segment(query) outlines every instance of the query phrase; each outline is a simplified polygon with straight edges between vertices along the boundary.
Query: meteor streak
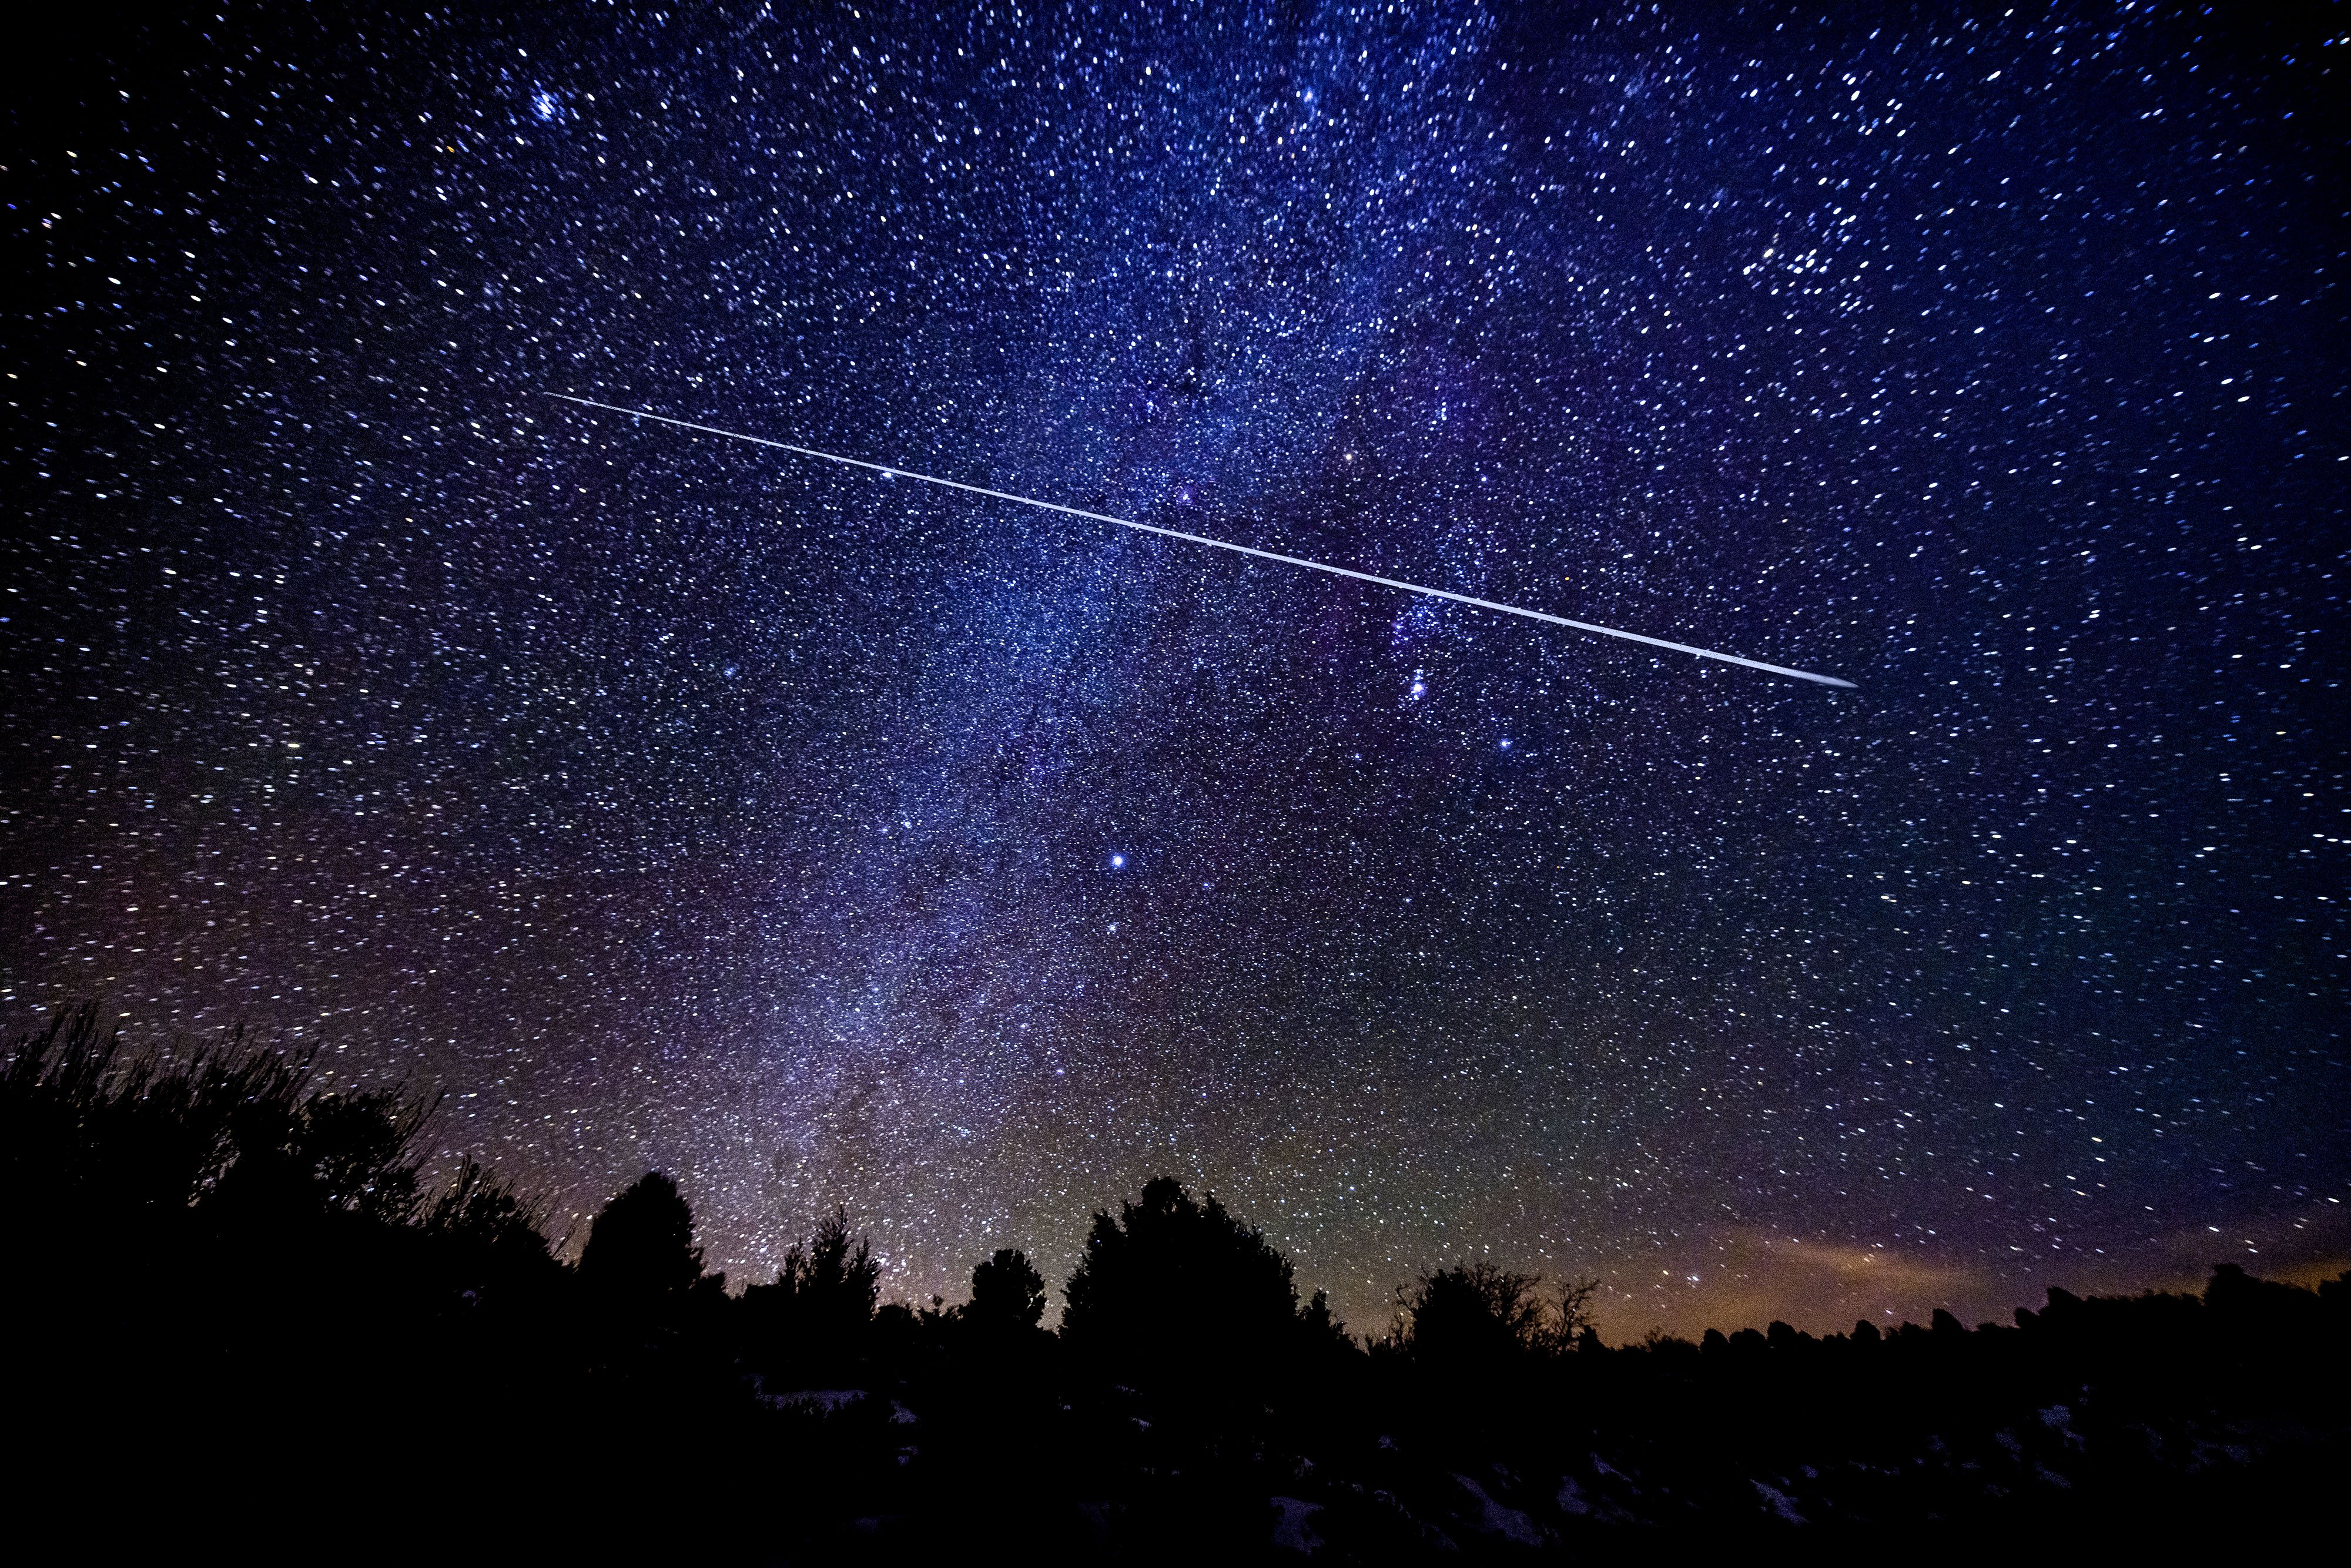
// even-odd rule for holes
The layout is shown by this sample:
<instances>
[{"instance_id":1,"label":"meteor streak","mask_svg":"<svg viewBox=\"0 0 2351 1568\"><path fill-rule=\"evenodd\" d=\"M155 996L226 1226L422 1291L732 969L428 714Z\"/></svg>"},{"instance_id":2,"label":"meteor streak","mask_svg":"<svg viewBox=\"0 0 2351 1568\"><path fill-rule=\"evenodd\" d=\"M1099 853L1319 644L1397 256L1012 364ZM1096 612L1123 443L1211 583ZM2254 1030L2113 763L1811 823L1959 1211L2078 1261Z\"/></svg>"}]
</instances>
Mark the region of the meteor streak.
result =
<instances>
[{"instance_id":1,"label":"meteor streak","mask_svg":"<svg viewBox=\"0 0 2351 1568\"><path fill-rule=\"evenodd\" d=\"M936 486L1315 570L1328 574L1687 654L1841 689L1855 689L1854 682L1479 598L1092 511L758 436L567 394L546 392L547 396L584 407L648 419L683 429L726 437L891 476L914 479Z\"/></svg>"}]
</instances>

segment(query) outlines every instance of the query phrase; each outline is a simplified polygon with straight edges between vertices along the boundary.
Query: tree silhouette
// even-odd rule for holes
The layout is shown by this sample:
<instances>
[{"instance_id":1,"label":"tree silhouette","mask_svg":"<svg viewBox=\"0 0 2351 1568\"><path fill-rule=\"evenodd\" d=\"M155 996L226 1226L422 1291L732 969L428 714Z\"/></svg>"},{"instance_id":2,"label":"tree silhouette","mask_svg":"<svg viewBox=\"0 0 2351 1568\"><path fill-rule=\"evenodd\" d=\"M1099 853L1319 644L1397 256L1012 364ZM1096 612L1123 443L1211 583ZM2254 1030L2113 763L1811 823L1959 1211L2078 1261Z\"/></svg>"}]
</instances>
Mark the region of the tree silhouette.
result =
<instances>
[{"instance_id":1,"label":"tree silhouette","mask_svg":"<svg viewBox=\"0 0 2351 1568\"><path fill-rule=\"evenodd\" d=\"M1299 1320L1309 1352L1356 1354L1358 1348L1332 1307L1327 1291L1318 1289L1305 1306L1300 1310Z\"/></svg>"},{"instance_id":2,"label":"tree silhouette","mask_svg":"<svg viewBox=\"0 0 2351 1568\"><path fill-rule=\"evenodd\" d=\"M1541 1291L1541 1275L1509 1271L1483 1260L1471 1260L1424 1275L1398 1292L1397 1318L1386 1343L1426 1364L1457 1370L1472 1366L1490 1368L1515 1359L1600 1349L1589 1315L1590 1303L1599 1289L1597 1280L1572 1281L1562 1288L1555 1301L1546 1300Z\"/></svg>"},{"instance_id":3,"label":"tree silhouette","mask_svg":"<svg viewBox=\"0 0 2351 1568\"><path fill-rule=\"evenodd\" d=\"M1267 1375L1270 1368L1299 1350L1302 1333L1291 1264L1256 1230L1233 1218L1213 1195L1197 1203L1174 1177L1159 1177L1145 1185L1138 1203L1123 1204L1118 1219L1098 1211L1079 1265L1067 1283L1062 1336L1077 1354L1093 1364L1165 1385L1190 1378L1213 1385Z\"/></svg>"},{"instance_id":4,"label":"tree silhouette","mask_svg":"<svg viewBox=\"0 0 2351 1568\"><path fill-rule=\"evenodd\" d=\"M1546 1313L1538 1291L1541 1276L1508 1271L1483 1260L1473 1260L1426 1274L1401 1293L1395 1340L1416 1361L1449 1369L1494 1366L1538 1351L1545 1344Z\"/></svg>"},{"instance_id":5,"label":"tree silhouette","mask_svg":"<svg viewBox=\"0 0 2351 1568\"><path fill-rule=\"evenodd\" d=\"M1599 1349L1598 1336L1591 1316L1591 1306L1601 1287L1597 1278L1568 1281L1562 1287L1557 1302L1552 1309L1552 1321L1549 1332L1553 1345L1562 1348L1572 1345L1579 1352Z\"/></svg>"},{"instance_id":6,"label":"tree silhouette","mask_svg":"<svg viewBox=\"0 0 2351 1568\"><path fill-rule=\"evenodd\" d=\"M869 1239L853 1236L844 1207L821 1219L810 1241L791 1246L773 1282L747 1289L741 1301L754 1361L771 1373L836 1377L852 1368L862 1354L866 1332L873 1322L879 1296L880 1264L872 1256Z\"/></svg>"},{"instance_id":7,"label":"tree silhouette","mask_svg":"<svg viewBox=\"0 0 2351 1568\"><path fill-rule=\"evenodd\" d=\"M703 1276L703 1252L693 1241L693 1215L673 1179L658 1170L651 1170L607 1203L593 1221L578 1266L582 1281L610 1299L643 1303L686 1291Z\"/></svg>"},{"instance_id":8,"label":"tree silhouette","mask_svg":"<svg viewBox=\"0 0 2351 1568\"><path fill-rule=\"evenodd\" d=\"M0 1065L0 1253L16 1268L0 1305L16 1350L5 1377L13 1417L120 1508L120 1477L86 1463L132 1431L185 1453L176 1521L260 1475L316 1495L347 1487L350 1453L440 1453L449 1431L492 1430L562 1478L627 1454L627 1490L666 1522L687 1498L784 1499L820 1556L876 1533L904 1551L957 1544L922 1531L1015 1501L1069 1528L1044 1548L1120 1557L1255 1560L1280 1520L1311 1528L1337 1559L1389 1560L1473 1541L1604 1544L1617 1523L1708 1533L1756 1521L1946 1521L2003 1531L2135 1521L2305 1518L2325 1508L2344 1458L2341 1412L2351 1404L2351 1276L2310 1290L2218 1266L2203 1291L2081 1298L2056 1288L2012 1327L1968 1328L1956 1316L1816 1336L1785 1322L1602 1350L1586 1317L1595 1289L1463 1261L1399 1291L1397 1325L1377 1358L1358 1352L1320 1293L1301 1308L1290 1263L1257 1230L1166 1177L1092 1225L1060 1338L1042 1331L1045 1282L1024 1253L1006 1248L975 1268L969 1304L952 1312L879 1306L881 1264L839 1208L787 1254L774 1281L731 1299L703 1269L691 1212L668 1176L648 1172L598 1212L576 1270L552 1259L533 1207L469 1159L444 1184L428 1180L415 1151L431 1105L410 1097L318 1092L301 1058L245 1047L134 1057L84 1009L19 1041ZM475 1497L485 1475L444 1467L417 1487L427 1499ZM79 1263L104 1249L138 1265L109 1272ZM17 1489L63 1517L47 1479Z\"/></svg>"},{"instance_id":9,"label":"tree silhouette","mask_svg":"<svg viewBox=\"0 0 2351 1568\"><path fill-rule=\"evenodd\" d=\"M965 1310L965 1320L986 1330L1008 1332L1033 1331L1039 1326L1047 1303L1044 1281L1021 1250L1003 1248L974 1269L970 1303Z\"/></svg>"}]
</instances>

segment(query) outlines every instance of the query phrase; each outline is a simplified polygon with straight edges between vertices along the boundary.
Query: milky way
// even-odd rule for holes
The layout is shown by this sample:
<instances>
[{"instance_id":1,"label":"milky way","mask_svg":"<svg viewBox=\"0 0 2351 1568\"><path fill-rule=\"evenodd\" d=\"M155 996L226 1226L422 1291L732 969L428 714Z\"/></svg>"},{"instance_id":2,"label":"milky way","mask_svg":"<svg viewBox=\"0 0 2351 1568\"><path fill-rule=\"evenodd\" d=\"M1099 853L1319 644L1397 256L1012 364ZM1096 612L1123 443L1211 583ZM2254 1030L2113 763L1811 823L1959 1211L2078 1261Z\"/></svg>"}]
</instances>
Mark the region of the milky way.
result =
<instances>
[{"instance_id":1,"label":"milky way","mask_svg":"<svg viewBox=\"0 0 2351 1568\"><path fill-rule=\"evenodd\" d=\"M1617 629L1602 627L1439 589L1387 579L1345 568L1073 507L1061 504L778 442L767 438L560 394L548 394L583 407L634 415L679 428L714 434L872 472L891 479L907 478L958 491L1226 550L1247 557L1323 572L1338 577L1492 611L1835 687L1852 689L1853 682L1790 669L1710 650L1700 649Z\"/></svg>"},{"instance_id":2,"label":"milky way","mask_svg":"<svg viewBox=\"0 0 2351 1568\"><path fill-rule=\"evenodd\" d=\"M559 1232L648 1164L679 1176L716 1264L754 1278L837 1201L872 1231L893 1296L959 1295L972 1260L1007 1244L1065 1270L1089 1214L1165 1170L1224 1195L1366 1328L1415 1270L1465 1255L1608 1281L1603 1329L2000 1312L2041 1291L2173 1284L2223 1259L2291 1276L2351 1253L2343 1026L2345 386L2339 40L2113 5L1901 29L1708 6L1562 18L1477 7L1013 8L530 8L515 23L315 10L91 31L14 90L0 183L8 204L0 1006L16 1028L89 997L148 1045L248 1035L318 1053L323 1081L445 1089L436 1135L552 1196ZM1855 678L1839 692L1640 649L549 402L553 388L1489 599Z\"/></svg>"}]
</instances>

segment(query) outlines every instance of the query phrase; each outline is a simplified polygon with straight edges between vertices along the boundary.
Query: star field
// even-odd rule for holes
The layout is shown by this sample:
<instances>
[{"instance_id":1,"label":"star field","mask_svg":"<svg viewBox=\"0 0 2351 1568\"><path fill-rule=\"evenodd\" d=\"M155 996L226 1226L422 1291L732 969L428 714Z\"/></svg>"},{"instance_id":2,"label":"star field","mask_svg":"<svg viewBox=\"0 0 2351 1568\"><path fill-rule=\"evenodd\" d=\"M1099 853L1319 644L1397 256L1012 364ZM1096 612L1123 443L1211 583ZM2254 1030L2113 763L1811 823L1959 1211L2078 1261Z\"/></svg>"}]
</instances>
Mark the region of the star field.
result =
<instances>
[{"instance_id":1,"label":"star field","mask_svg":"<svg viewBox=\"0 0 2351 1568\"><path fill-rule=\"evenodd\" d=\"M247 1032L319 1052L325 1079L445 1088L438 1137L554 1196L559 1233L650 1164L677 1175L716 1265L758 1279L837 1201L872 1228L891 1295L959 1297L973 1260L1011 1244L1065 1274L1090 1215L1164 1170L1219 1192L1367 1329L1405 1278L1462 1255L1607 1281L1603 1332L2007 1311L2049 1284L2127 1290L2197 1278L2215 1260L2292 1276L2351 1256L2344 1014L2344 344L2339 37L2121 5L1877 29L1807 12L1639 6L1570 17L1473 6L1025 8L584 7L498 21L234 8L142 33L92 31L11 97L1 673L0 1004L16 1029L89 996L150 1044ZM624 404L1853 679L1838 693L569 406L549 392Z\"/></svg>"}]
</instances>

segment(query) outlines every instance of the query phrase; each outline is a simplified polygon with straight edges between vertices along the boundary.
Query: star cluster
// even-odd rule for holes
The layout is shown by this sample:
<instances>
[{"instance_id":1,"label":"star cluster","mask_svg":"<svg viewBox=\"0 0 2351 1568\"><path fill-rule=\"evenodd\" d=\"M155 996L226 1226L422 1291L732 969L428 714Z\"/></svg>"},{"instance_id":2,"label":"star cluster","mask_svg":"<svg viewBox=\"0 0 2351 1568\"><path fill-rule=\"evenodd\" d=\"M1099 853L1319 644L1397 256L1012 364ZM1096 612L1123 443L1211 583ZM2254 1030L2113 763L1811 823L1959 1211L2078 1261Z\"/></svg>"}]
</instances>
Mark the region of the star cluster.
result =
<instances>
[{"instance_id":1,"label":"star cluster","mask_svg":"<svg viewBox=\"0 0 2351 1568\"><path fill-rule=\"evenodd\" d=\"M956 1296L973 1260L1013 1244L1065 1270L1090 1214L1164 1170L1219 1192L1366 1328L1412 1272L1463 1255L1607 1281L1604 1329L2004 1312L2048 1284L2127 1289L2194 1278L2216 1259L2292 1274L2351 1251L2344 1019L2343 538L2342 38L2123 4L1885 28L1791 9L989 5L528 9L510 21L235 7L131 37L92 32L16 98L0 187L8 204L0 1002L18 1027L89 997L152 1044L247 1033L318 1053L324 1081L443 1087L439 1137L555 1196L559 1230L648 1164L678 1175L716 1263L758 1278L836 1201L872 1228L892 1294ZM1838 693L569 405L571 392L1853 679Z\"/></svg>"}]
</instances>

